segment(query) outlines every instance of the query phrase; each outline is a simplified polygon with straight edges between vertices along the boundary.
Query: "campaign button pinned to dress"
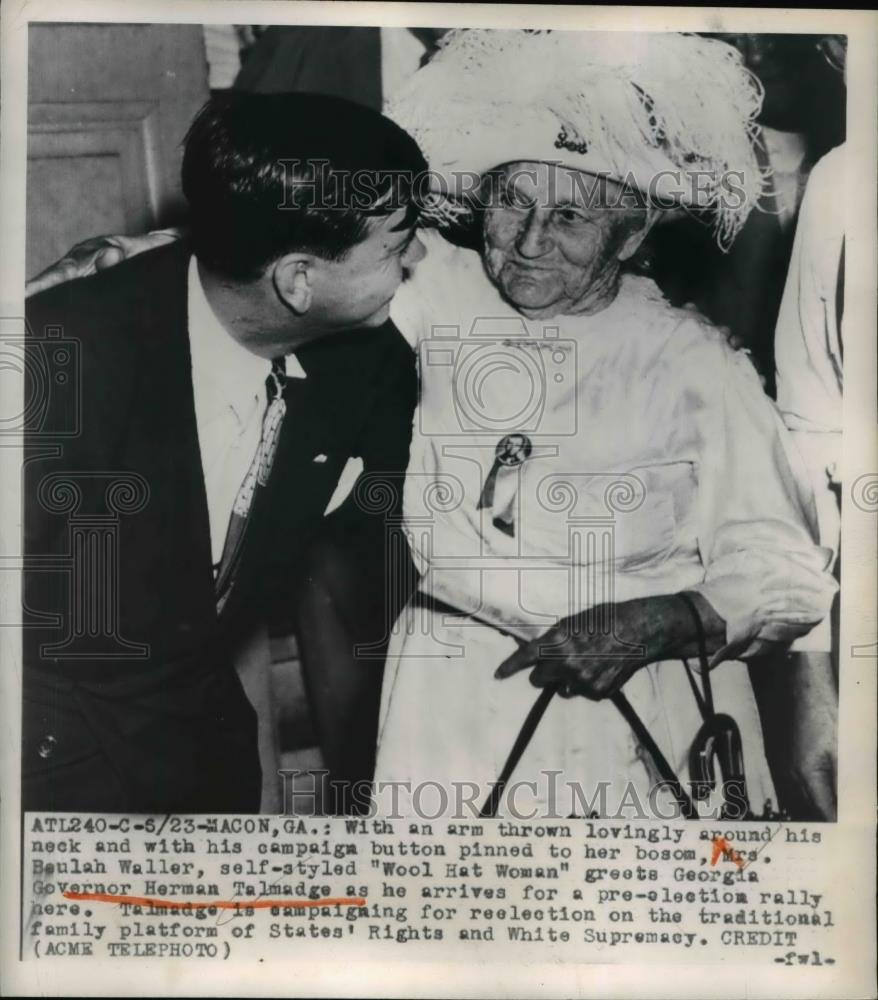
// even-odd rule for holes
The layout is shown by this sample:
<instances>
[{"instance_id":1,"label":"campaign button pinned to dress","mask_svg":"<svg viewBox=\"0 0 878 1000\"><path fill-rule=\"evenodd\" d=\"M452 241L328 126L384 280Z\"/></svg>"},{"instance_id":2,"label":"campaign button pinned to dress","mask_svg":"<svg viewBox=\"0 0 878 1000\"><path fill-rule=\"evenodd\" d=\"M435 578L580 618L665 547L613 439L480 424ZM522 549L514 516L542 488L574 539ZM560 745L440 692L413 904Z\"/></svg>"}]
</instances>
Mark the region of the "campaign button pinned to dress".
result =
<instances>
[{"instance_id":1,"label":"campaign button pinned to dress","mask_svg":"<svg viewBox=\"0 0 878 1000\"><path fill-rule=\"evenodd\" d=\"M53 735L49 734L41 739L37 748L39 756L43 759L47 759L53 755L57 744L57 740Z\"/></svg>"},{"instance_id":2,"label":"campaign button pinned to dress","mask_svg":"<svg viewBox=\"0 0 878 1000\"><path fill-rule=\"evenodd\" d=\"M496 461L505 466L512 467L522 464L532 454L532 444L528 436L520 433L514 433L503 437L498 443L495 450Z\"/></svg>"},{"instance_id":3,"label":"campaign button pinned to dress","mask_svg":"<svg viewBox=\"0 0 878 1000\"><path fill-rule=\"evenodd\" d=\"M490 508L494 502L495 487L498 473L501 467L512 468L522 465L532 452L532 443L527 435L520 433L515 433L504 436L495 447L495 459L486 479L478 504L478 509Z\"/></svg>"}]
</instances>

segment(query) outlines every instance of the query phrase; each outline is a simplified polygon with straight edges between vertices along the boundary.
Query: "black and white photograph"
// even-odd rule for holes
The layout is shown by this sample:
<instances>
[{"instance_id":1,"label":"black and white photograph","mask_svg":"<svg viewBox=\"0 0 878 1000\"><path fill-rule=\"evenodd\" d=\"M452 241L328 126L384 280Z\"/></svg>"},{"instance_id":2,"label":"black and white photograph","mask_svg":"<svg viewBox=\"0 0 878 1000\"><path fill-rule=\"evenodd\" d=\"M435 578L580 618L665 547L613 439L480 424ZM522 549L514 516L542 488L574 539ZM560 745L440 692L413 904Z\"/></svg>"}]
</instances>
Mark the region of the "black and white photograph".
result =
<instances>
[{"instance_id":1,"label":"black and white photograph","mask_svg":"<svg viewBox=\"0 0 878 1000\"><path fill-rule=\"evenodd\" d=\"M645 934L612 892L657 887L667 869L598 868L595 912L548 867L524 868L515 906L553 899L552 926L585 938L573 962L621 961L621 948L677 944L691 964L700 946L765 945L737 951L779 976L797 947L830 974L851 960L837 948L810 946L786 914L828 936L835 911L805 889L804 861L780 870L780 837L799 848L875 824L838 759L874 705L875 609L845 588L842 566L874 579L875 456L856 436L875 434L874 371L850 359L875 359L874 217L851 232L852 186L875 175L873 145L850 82L875 64L874 19L773 17L749 34L747 17L705 18L702 31L633 19L612 30L597 18L544 27L536 7L471 26L460 5L402 4L378 5L371 20L343 4L320 22L316 5L211 4L211 18L44 17L26 25L26 136L20 302L3 310L3 375L21 386L2 431L20 435L16 580L3 639L20 643L19 753L11 773L23 872L20 960L82 954L161 959L199 953L141 949L129 912L174 913L173 894L229 897L182 835L228 830L242 837L220 849L237 896L259 897L251 936L294 937L257 908L284 904L304 919L358 935L397 889L366 878L445 875L479 878L481 858L538 848L553 858L616 858L636 840L636 860L688 863L692 884L724 866L724 886L792 878L778 891L692 899L693 938L651 904ZM297 836L325 835L365 834L356 866L337 842L323 902L302 902L308 864L269 866L278 845L243 833ZM410 915L367 939L431 941L443 917L424 889L409 890ZM391 829L418 859L413 871L367 863ZM874 795L874 719L862 738L862 796ZM52 932L56 893L95 909ZM440 827L476 839L453 853L421 841ZM139 855L129 837L154 836L162 862ZM70 832L100 837L86 862ZM96 922L122 920L115 944ZM812 995L844 996L828 977ZM712 917L733 901L747 917ZM130 874L187 877L144 883Z\"/></svg>"},{"instance_id":2,"label":"black and white photograph","mask_svg":"<svg viewBox=\"0 0 878 1000\"><path fill-rule=\"evenodd\" d=\"M489 791L519 741L508 781L538 781L509 808L545 807L553 770L559 807L571 781L588 803L666 808L648 797L661 784L687 815L702 799L735 815L833 819L836 799L837 689L832 620L839 557L838 466L841 436L844 229L830 209L844 178L845 36L645 34L382 28L44 24L32 29L27 322L50 393L27 430L26 557L42 564L26 572L23 807L40 810L253 812L282 803L280 769L325 771L330 810L360 809L368 781L438 782L450 806L468 780ZM89 114L88 87L104 87L114 66L132 92L160 61L175 86ZM75 65L82 103L53 103L45 66ZM175 127L188 129L181 145L156 141ZM53 368L72 372L59 389Z\"/></svg>"}]
</instances>

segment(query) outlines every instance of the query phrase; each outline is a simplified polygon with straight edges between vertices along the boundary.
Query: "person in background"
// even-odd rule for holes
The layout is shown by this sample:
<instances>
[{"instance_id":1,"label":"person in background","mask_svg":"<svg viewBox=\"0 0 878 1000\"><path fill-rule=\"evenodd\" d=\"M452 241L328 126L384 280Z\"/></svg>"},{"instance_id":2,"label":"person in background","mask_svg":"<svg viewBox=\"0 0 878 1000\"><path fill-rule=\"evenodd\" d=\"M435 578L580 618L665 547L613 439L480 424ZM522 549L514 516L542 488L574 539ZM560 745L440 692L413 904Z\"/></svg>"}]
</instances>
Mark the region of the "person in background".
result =
<instances>
[{"instance_id":1,"label":"person in background","mask_svg":"<svg viewBox=\"0 0 878 1000\"><path fill-rule=\"evenodd\" d=\"M248 54L234 85L237 89L253 93L311 92L335 95L380 111L413 73L430 59L446 29L307 26L272 26L264 30Z\"/></svg>"},{"instance_id":2,"label":"person in background","mask_svg":"<svg viewBox=\"0 0 878 1000\"><path fill-rule=\"evenodd\" d=\"M767 172L767 183L759 204L727 254L720 253L696 218L679 218L653 228L640 260L671 301L679 305L692 303L714 323L728 328L735 342L749 349L770 395L774 395L774 332L790 256L797 214L811 167L822 155L845 138L845 92L843 82L821 56L821 35L726 34L713 36L737 47L745 63L760 81L764 94L758 121L760 127L756 146L762 168Z\"/></svg>"},{"instance_id":3,"label":"person in background","mask_svg":"<svg viewBox=\"0 0 878 1000\"><path fill-rule=\"evenodd\" d=\"M839 145L824 156L813 169L803 198L775 334L778 406L805 459L811 475L818 507L821 541L838 553L840 528L839 475L842 424L844 279L844 219L839 207L839 192L846 190L845 145ZM843 36L825 36L821 48L829 62L841 77L844 73L846 41Z\"/></svg>"},{"instance_id":4,"label":"person in background","mask_svg":"<svg viewBox=\"0 0 878 1000\"><path fill-rule=\"evenodd\" d=\"M843 377L844 219L838 203L839 192L845 189L845 145L833 149L813 169L802 204L789 271L776 327L777 401L786 423L808 465L817 500L821 541L838 555L840 534L840 509L839 505Z\"/></svg>"},{"instance_id":5,"label":"person in background","mask_svg":"<svg viewBox=\"0 0 878 1000\"><path fill-rule=\"evenodd\" d=\"M777 405L807 467L816 499L820 544L833 551L833 574L840 581L841 481L840 465L843 419L842 399L843 387L844 259L845 236L843 212L839 210L839 193L847 190L845 144L833 148L813 167L803 198L775 334ZM839 598L837 594L830 618L808 636L796 642L775 673L805 677L830 662L837 686L839 663ZM846 61L846 37L824 36L819 47L827 62L843 81ZM832 765L817 747L805 747L796 755L805 769L829 772ZM778 705L785 699L785 687L776 682L769 693ZM803 785L795 781L787 793L793 802L802 794ZM835 718L828 714L824 721L827 730L835 725ZM814 804L806 797L799 808L806 809Z\"/></svg>"},{"instance_id":6,"label":"person in background","mask_svg":"<svg viewBox=\"0 0 878 1000\"><path fill-rule=\"evenodd\" d=\"M79 433L51 449L47 434L26 435L24 605L36 619L24 632L23 808L107 812L257 812L262 788L255 716L235 671L236 656L279 603L286 604L302 570L302 551L317 531L350 459L382 476L405 469L416 386L412 353L388 319L390 300L424 253L416 233L418 210L409 181L426 168L417 146L403 130L376 112L329 96L227 94L211 99L194 121L184 144L183 187L190 209L188 238L144 253L86 279L63 283L27 299L27 318L35 364L45 335L60 327L80 350L80 377L51 392L45 425L60 426L71 407L81 406ZM76 499L75 515L100 513L118 499L115 576L107 582L73 574L69 588L41 566L67 557L74 525L64 498ZM357 205L314 207L315 161L325 162L322 191L359 168L374 172L372 198ZM109 586L110 605L91 606L92 584ZM94 615L107 627L93 642Z\"/></svg>"}]
</instances>

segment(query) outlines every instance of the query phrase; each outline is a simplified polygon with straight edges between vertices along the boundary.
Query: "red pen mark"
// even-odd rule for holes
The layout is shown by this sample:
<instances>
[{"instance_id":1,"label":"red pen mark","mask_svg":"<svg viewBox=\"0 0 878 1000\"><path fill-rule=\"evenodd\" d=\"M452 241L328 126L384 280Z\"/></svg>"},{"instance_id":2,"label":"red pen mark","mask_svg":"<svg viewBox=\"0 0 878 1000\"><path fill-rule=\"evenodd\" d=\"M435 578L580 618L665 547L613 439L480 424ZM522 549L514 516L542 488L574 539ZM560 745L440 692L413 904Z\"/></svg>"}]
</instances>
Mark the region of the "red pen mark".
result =
<instances>
[{"instance_id":1,"label":"red pen mark","mask_svg":"<svg viewBox=\"0 0 878 1000\"><path fill-rule=\"evenodd\" d=\"M744 868L744 863L742 859L734 849L729 844L725 838L721 836L715 836L712 840L713 847L710 865L715 866L721 855L724 856L729 860L733 862L740 868Z\"/></svg>"},{"instance_id":2,"label":"red pen mark","mask_svg":"<svg viewBox=\"0 0 878 1000\"><path fill-rule=\"evenodd\" d=\"M88 901L135 905L155 908L164 907L172 909L230 909L251 908L255 909L276 907L295 908L311 908L336 905L343 906L366 906L366 899L361 897L311 899L284 899L247 901L247 899L209 902L205 901L184 902L145 897L106 893L95 893L64 891L63 896L68 899L76 901Z\"/></svg>"}]
</instances>

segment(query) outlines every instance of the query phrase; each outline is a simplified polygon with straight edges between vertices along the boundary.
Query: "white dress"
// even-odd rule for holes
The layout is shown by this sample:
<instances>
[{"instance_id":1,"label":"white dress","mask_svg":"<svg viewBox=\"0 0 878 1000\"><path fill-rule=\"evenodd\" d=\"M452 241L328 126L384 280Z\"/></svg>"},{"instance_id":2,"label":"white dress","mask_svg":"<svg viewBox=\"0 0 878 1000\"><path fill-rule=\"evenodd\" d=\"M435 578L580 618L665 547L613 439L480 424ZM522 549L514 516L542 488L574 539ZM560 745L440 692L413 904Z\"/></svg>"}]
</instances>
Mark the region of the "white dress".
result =
<instances>
[{"instance_id":1,"label":"white dress","mask_svg":"<svg viewBox=\"0 0 878 1000\"><path fill-rule=\"evenodd\" d=\"M716 710L733 715L742 731L750 804L758 812L773 793L745 659L805 632L827 613L835 585L826 568L831 554L814 544L814 508L805 477L772 402L765 396L747 357L730 350L722 336L696 315L670 307L647 278L624 277L616 301L596 315L527 322L498 296L477 255L430 236L428 254L393 305L393 319L418 350L421 391L405 488L405 523L422 579L420 590L394 628L384 679L375 781L412 784L394 791L403 810L455 812L455 794L481 800L501 769L536 693L525 671L501 682L492 674L516 648L516 639L538 635L560 619L585 608L649 596L699 590L727 623L727 641L711 672ZM560 815L613 811L628 788L645 807L656 771L612 702L555 698L512 778L517 787L500 812L525 816L530 808ZM702 720L680 661L653 664L634 675L623 691L684 783L689 748ZM512 432L527 436L531 454L522 464L495 469L493 493L484 491L501 437ZM478 793L454 790L460 782L476 782ZM608 786L605 803L593 799L602 784ZM431 782L415 802L415 785Z\"/></svg>"}]
</instances>

